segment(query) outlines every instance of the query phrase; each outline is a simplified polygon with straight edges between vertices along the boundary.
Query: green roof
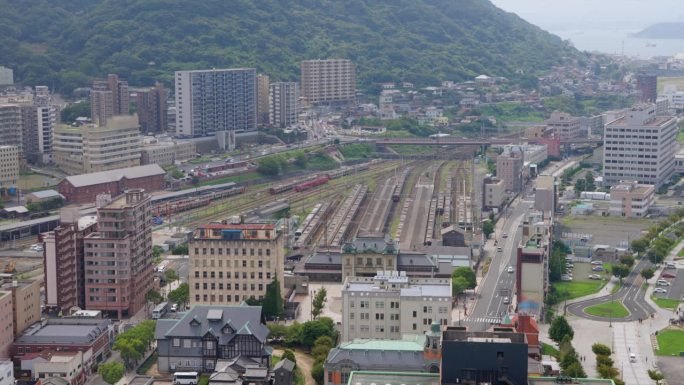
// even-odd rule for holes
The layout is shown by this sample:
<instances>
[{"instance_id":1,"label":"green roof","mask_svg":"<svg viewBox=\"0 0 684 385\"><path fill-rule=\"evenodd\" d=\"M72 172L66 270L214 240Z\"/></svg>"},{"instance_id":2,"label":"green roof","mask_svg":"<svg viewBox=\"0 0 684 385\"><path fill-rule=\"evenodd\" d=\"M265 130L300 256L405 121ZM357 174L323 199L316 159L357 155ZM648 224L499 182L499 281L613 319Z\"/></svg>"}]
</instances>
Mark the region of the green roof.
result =
<instances>
[{"instance_id":1,"label":"green roof","mask_svg":"<svg viewBox=\"0 0 684 385\"><path fill-rule=\"evenodd\" d=\"M383 372L361 371L353 371L349 377L348 385L371 385L375 384L394 385L440 385L440 378L439 374L427 373L403 372Z\"/></svg>"},{"instance_id":2,"label":"green roof","mask_svg":"<svg viewBox=\"0 0 684 385\"><path fill-rule=\"evenodd\" d=\"M423 351L424 347L425 337L424 335L406 335L400 340L378 339L355 339L349 342L341 344L338 348L345 350L370 350L399 351Z\"/></svg>"}]
</instances>

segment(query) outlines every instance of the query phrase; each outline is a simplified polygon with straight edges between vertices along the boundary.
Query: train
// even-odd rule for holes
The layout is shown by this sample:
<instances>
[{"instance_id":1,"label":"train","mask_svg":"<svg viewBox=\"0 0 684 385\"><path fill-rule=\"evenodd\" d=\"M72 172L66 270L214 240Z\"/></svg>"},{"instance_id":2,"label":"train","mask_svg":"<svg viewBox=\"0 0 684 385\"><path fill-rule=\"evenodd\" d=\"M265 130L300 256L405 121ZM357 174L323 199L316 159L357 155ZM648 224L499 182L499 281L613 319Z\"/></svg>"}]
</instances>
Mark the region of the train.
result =
<instances>
[{"instance_id":1,"label":"train","mask_svg":"<svg viewBox=\"0 0 684 385\"><path fill-rule=\"evenodd\" d=\"M194 197L182 198L174 201L158 202L153 205L152 210L153 215L160 217L166 216L201 207L209 205L212 201L239 194L244 193L247 189L243 186L217 191L213 191Z\"/></svg>"},{"instance_id":2,"label":"train","mask_svg":"<svg viewBox=\"0 0 684 385\"><path fill-rule=\"evenodd\" d=\"M315 176L273 186L269 188L269 192L271 195L275 195L294 189L299 192L319 185L327 183L328 180L350 175L357 172L368 171L372 162L368 162L354 166L349 166L341 168L337 170L331 171L323 174L319 174ZM325 182L312 185L309 182L321 180L323 178L328 178ZM303 190L301 186L298 191L296 187L301 185L307 186Z\"/></svg>"},{"instance_id":3,"label":"train","mask_svg":"<svg viewBox=\"0 0 684 385\"><path fill-rule=\"evenodd\" d=\"M300 183L294 186L294 190L298 192L306 191L307 190L327 183L331 178L326 174L323 175L318 177L311 180Z\"/></svg>"}]
</instances>

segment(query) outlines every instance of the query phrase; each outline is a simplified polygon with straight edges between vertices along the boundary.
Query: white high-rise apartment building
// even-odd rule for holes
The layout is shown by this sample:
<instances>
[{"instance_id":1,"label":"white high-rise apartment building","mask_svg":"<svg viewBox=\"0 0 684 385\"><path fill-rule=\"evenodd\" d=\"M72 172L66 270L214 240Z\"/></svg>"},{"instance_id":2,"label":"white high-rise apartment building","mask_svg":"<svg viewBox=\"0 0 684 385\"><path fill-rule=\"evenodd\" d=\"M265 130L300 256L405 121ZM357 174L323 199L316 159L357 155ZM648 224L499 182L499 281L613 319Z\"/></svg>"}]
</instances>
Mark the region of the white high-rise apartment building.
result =
<instances>
[{"instance_id":1,"label":"white high-rise apartment building","mask_svg":"<svg viewBox=\"0 0 684 385\"><path fill-rule=\"evenodd\" d=\"M0 85L12 85L14 82L13 74L13 70L11 68L3 67L5 66L0 66Z\"/></svg>"},{"instance_id":2,"label":"white high-rise apartment building","mask_svg":"<svg viewBox=\"0 0 684 385\"><path fill-rule=\"evenodd\" d=\"M355 101L356 84L355 67L351 60L345 59L328 59L326 60L306 60L301 62L301 81L302 95L308 103L312 104L350 102Z\"/></svg>"},{"instance_id":3,"label":"white high-rise apartment building","mask_svg":"<svg viewBox=\"0 0 684 385\"><path fill-rule=\"evenodd\" d=\"M175 71L176 121L176 135L184 137L198 137L212 135L217 132L230 131L252 131L257 129L257 113L256 70L252 68L237 68L235 69L223 69L184 71Z\"/></svg>"},{"instance_id":4,"label":"white high-rise apartment building","mask_svg":"<svg viewBox=\"0 0 684 385\"><path fill-rule=\"evenodd\" d=\"M297 122L298 106L298 86L296 82L279 82L270 84L270 99L269 103L270 107L270 124L279 128L285 128L295 124Z\"/></svg>"},{"instance_id":5,"label":"white high-rise apartment building","mask_svg":"<svg viewBox=\"0 0 684 385\"><path fill-rule=\"evenodd\" d=\"M343 308L342 341L349 341L357 338L374 339L401 339L402 334L422 334L430 330L430 325L435 322L445 326L451 324L451 305L452 295L450 278L408 278L404 272L388 271L379 273L374 277L349 277L345 280L342 292Z\"/></svg>"},{"instance_id":6,"label":"white high-rise apartment building","mask_svg":"<svg viewBox=\"0 0 684 385\"><path fill-rule=\"evenodd\" d=\"M656 106L652 104L635 106L624 114L626 115L606 124L604 132L604 184L609 186L618 183L622 180L633 180L643 184L650 184L655 185L656 189L667 181L674 169L676 135L678 130L676 119L670 116L658 116L656 112Z\"/></svg>"}]
</instances>

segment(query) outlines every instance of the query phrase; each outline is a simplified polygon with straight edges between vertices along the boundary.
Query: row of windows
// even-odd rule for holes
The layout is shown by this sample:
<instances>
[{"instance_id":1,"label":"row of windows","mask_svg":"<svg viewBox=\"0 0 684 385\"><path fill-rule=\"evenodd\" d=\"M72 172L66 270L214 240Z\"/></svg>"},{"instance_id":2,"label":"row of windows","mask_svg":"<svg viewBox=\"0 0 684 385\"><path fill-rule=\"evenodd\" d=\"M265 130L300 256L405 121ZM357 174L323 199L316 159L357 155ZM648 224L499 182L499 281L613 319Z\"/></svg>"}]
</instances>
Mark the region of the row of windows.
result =
<instances>
[{"instance_id":1,"label":"row of windows","mask_svg":"<svg viewBox=\"0 0 684 385\"><path fill-rule=\"evenodd\" d=\"M202 271L202 278L216 278L216 272L212 271L212 272ZM258 272L258 275L254 272L249 272L250 279L254 279L257 275L259 279L263 279L263 272ZM232 275L230 271L225 272L225 278L227 279L231 279ZM220 271L219 270L218 275L218 279L223 279L224 275L224 272ZM195 278L200 278L200 272L195 270ZM242 278L247 280L247 272L242 272ZM271 272L266 272L266 279L271 279ZM240 277L239 272L235 272L234 278L239 279Z\"/></svg>"},{"instance_id":2,"label":"row of windows","mask_svg":"<svg viewBox=\"0 0 684 385\"><path fill-rule=\"evenodd\" d=\"M201 267L216 267L217 264L220 269L224 265L229 268L233 266L236 268L240 267L244 268L248 268L248 260L241 260L241 265L237 259L233 265L230 260L224 260L218 259L216 264L216 260L211 259L208 264L206 259L201 259ZM262 267L270 268L271 260L262 261L264 260L259 260L255 262L254 260L249 260L249 268L255 268L255 266L259 268L264 268ZM194 267L199 268L200 266L200 259L194 259Z\"/></svg>"},{"instance_id":3,"label":"row of windows","mask_svg":"<svg viewBox=\"0 0 684 385\"><path fill-rule=\"evenodd\" d=\"M218 256L219 255L223 255L223 248L201 248L201 255L207 255L208 251L210 255L215 255L216 252ZM262 256L265 252L266 257L271 255L271 249L265 249L257 248L259 249L250 248L249 253L250 257L255 255L255 249L258 256ZM241 255L246 256L247 254L247 248L233 248L233 255L237 256L240 255L241 250ZM194 248L194 255L200 255L200 248ZM231 255L231 248L225 248L225 255Z\"/></svg>"},{"instance_id":4,"label":"row of windows","mask_svg":"<svg viewBox=\"0 0 684 385\"><path fill-rule=\"evenodd\" d=\"M216 290L217 284L215 283L207 284L209 283L202 283L202 289L207 290L210 288L212 290ZM225 290L232 290L232 284L228 282L225 286ZM218 290L224 290L224 284L218 282ZM254 284L250 284L250 290L255 291L257 286ZM258 284L258 290L262 292L264 288L263 284ZM195 283L195 289L198 290L200 289L200 283ZM236 283L235 286L235 290L240 290L240 285ZM242 285L244 291L247 291L247 283Z\"/></svg>"},{"instance_id":5,"label":"row of windows","mask_svg":"<svg viewBox=\"0 0 684 385\"><path fill-rule=\"evenodd\" d=\"M203 302L209 302L213 303L217 302L217 296L214 294L209 295L205 294L202 297ZM225 295L225 302L229 303L234 301L235 302L240 302L240 295ZM224 295L220 294L218 296L218 303L224 303ZM242 301L245 301L254 296L242 295ZM195 302L200 302L200 295L196 293L195 298ZM259 295L257 299L263 299L263 295Z\"/></svg>"}]
</instances>

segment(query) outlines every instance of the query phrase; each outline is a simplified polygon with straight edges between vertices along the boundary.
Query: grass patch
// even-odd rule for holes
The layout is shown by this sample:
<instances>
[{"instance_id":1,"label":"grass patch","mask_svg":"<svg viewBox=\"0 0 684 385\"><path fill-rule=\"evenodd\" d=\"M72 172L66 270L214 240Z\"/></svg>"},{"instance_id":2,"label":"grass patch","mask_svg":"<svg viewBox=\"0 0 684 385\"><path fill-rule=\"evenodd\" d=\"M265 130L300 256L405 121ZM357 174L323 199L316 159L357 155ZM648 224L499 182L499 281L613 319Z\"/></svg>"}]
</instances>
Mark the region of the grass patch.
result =
<instances>
[{"instance_id":1,"label":"grass patch","mask_svg":"<svg viewBox=\"0 0 684 385\"><path fill-rule=\"evenodd\" d=\"M140 365L136 371L137 374L142 375L146 375L149 370L157 361L158 355L157 351L155 351Z\"/></svg>"},{"instance_id":2,"label":"grass patch","mask_svg":"<svg viewBox=\"0 0 684 385\"><path fill-rule=\"evenodd\" d=\"M596 316L608 318L609 317L617 318L621 318L625 317L629 315L629 312L620 302L614 301L609 302L592 306L585 309L585 313Z\"/></svg>"},{"instance_id":3,"label":"grass patch","mask_svg":"<svg viewBox=\"0 0 684 385\"><path fill-rule=\"evenodd\" d=\"M338 146L338 149L343 156L347 159L356 159L367 158L374 152L374 148L372 144L368 143L352 143L349 144Z\"/></svg>"},{"instance_id":4,"label":"grass patch","mask_svg":"<svg viewBox=\"0 0 684 385\"><path fill-rule=\"evenodd\" d=\"M259 173L255 172L248 172L238 175L215 179L213 180L200 182L199 186L215 185L232 182L237 183L248 181L263 177Z\"/></svg>"},{"instance_id":5,"label":"grass patch","mask_svg":"<svg viewBox=\"0 0 684 385\"><path fill-rule=\"evenodd\" d=\"M199 377L198 384L196 385L208 385L209 381L209 374L201 374Z\"/></svg>"},{"instance_id":6,"label":"grass patch","mask_svg":"<svg viewBox=\"0 0 684 385\"><path fill-rule=\"evenodd\" d=\"M680 130L677 135L676 140L678 142L684 142L684 129L680 129Z\"/></svg>"},{"instance_id":7,"label":"grass patch","mask_svg":"<svg viewBox=\"0 0 684 385\"><path fill-rule=\"evenodd\" d=\"M542 355L549 355L557 358L561 355L558 349L550 344L542 343Z\"/></svg>"},{"instance_id":8,"label":"grass patch","mask_svg":"<svg viewBox=\"0 0 684 385\"><path fill-rule=\"evenodd\" d=\"M659 350L656 351L656 354L666 356L675 355L679 355L684 349L684 330L668 329L659 332L657 336L658 346L659 344Z\"/></svg>"},{"instance_id":9,"label":"grass patch","mask_svg":"<svg viewBox=\"0 0 684 385\"><path fill-rule=\"evenodd\" d=\"M434 149L432 146L424 145L397 145L393 146L388 146L393 150L400 155L413 155L433 153Z\"/></svg>"},{"instance_id":10,"label":"grass patch","mask_svg":"<svg viewBox=\"0 0 684 385\"><path fill-rule=\"evenodd\" d=\"M618 292L622 286L622 284L619 280L612 288L611 290L611 294L614 294Z\"/></svg>"},{"instance_id":11,"label":"grass patch","mask_svg":"<svg viewBox=\"0 0 684 385\"><path fill-rule=\"evenodd\" d=\"M675 299L661 298L653 296L650 298L660 307L664 309L673 310L677 308L680 302L680 301Z\"/></svg>"},{"instance_id":12,"label":"grass patch","mask_svg":"<svg viewBox=\"0 0 684 385\"><path fill-rule=\"evenodd\" d=\"M593 281L580 281L558 282L552 283L557 293L568 293L567 299L569 300L585 296L596 293L603 288L607 281L603 280L597 280Z\"/></svg>"}]
</instances>

